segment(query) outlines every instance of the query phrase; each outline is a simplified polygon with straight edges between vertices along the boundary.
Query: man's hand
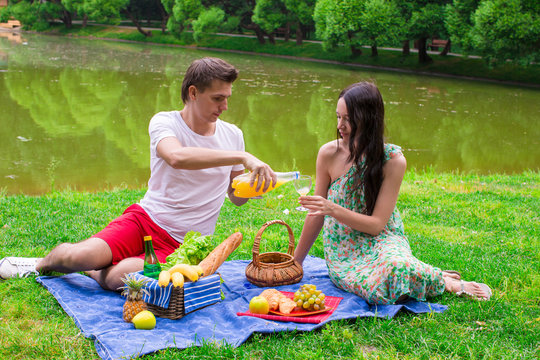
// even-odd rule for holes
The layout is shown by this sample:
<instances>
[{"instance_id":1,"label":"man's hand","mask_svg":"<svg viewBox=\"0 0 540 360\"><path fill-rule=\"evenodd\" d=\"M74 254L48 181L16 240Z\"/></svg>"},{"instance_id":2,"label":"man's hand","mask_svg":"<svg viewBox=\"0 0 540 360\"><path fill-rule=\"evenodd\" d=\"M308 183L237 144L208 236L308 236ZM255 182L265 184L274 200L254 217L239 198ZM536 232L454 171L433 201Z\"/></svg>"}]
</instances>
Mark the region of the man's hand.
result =
<instances>
[{"instance_id":1,"label":"man's hand","mask_svg":"<svg viewBox=\"0 0 540 360\"><path fill-rule=\"evenodd\" d=\"M250 186L254 185L255 181L257 181L256 191L259 191L264 183L263 191L266 191L270 185L275 186L277 181L277 177L276 175L269 165L263 162L254 156L246 152L246 158L244 162L244 166L253 173L250 180Z\"/></svg>"}]
</instances>

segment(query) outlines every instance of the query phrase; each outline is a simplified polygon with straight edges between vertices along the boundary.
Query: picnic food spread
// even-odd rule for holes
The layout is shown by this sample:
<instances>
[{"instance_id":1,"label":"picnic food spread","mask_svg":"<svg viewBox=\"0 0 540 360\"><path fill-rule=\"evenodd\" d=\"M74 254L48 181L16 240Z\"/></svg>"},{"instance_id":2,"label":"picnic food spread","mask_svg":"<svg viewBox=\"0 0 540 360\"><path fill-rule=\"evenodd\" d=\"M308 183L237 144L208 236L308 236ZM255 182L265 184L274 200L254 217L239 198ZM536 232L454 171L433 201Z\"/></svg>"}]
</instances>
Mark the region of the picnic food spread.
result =
<instances>
[{"instance_id":1,"label":"picnic food spread","mask_svg":"<svg viewBox=\"0 0 540 360\"><path fill-rule=\"evenodd\" d=\"M133 320L142 312L148 310L155 316L177 319L185 315L188 311L192 311L219 301L220 295L219 276L213 275L228 257L240 244L243 238L242 234L238 232L231 235L211 251L209 237L196 232L189 232L184 244L166 259L171 261L163 264L163 269L156 276L156 280L149 278L145 272L132 273L128 274L122 279L124 283L122 295L126 296L126 301L123 308L123 319L127 322L132 322L137 326ZM207 278L202 285L191 286L189 291L183 289L190 284L199 284L201 278ZM151 244L151 238L145 236L145 244ZM158 288L165 289L162 293L157 292ZM148 313L143 318L148 322ZM157 296L158 300L148 300ZM189 305L185 304L186 300ZM170 286L171 290L167 290Z\"/></svg>"},{"instance_id":2,"label":"picnic food spread","mask_svg":"<svg viewBox=\"0 0 540 360\"><path fill-rule=\"evenodd\" d=\"M303 310L303 313L296 315L310 314L316 312L322 312L328 310L325 306L325 295L321 290L317 290L315 285L311 284L303 284L294 294L294 298L292 299L283 293L274 288L266 289L258 296L252 298L249 309L251 313L260 314L264 314L271 312L280 315L289 315L295 310ZM260 297L265 298L268 303L268 311L265 312L253 311L251 302Z\"/></svg>"},{"instance_id":3,"label":"picnic food spread","mask_svg":"<svg viewBox=\"0 0 540 360\"><path fill-rule=\"evenodd\" d=\"M123 309L123 319L134 324L137 329L153 329L156 323L155 316L173 319L179 319L188 313L220 301L220 277L214 274L236 248L241 244L243 237L239 232L232 234L212 250L208 237L195 232L189 232L184 244L172 254L168 256L166 264L161 264L163 269L159 273L156 280L146 277L144 272L126 274L122 294L127 297ZM258 286L274 283L277 287L284 281L289 284L301 281L302 269L292 279L282 279L280 272L290 272L295 269L295 264L291 258L294 250L294 239L291 228L281 220L274 220L266 223L257 235L254 244L254 260L259 266L265 263L259 260L269 261L270 268L259 271L263 283L258 283L257 278L246 274L248 280ZM285 317L290 316L295 317L316 314L333 310L325 305L325 294L313 284L303 284L294 293L282 292L274 288L268 288L252 298L249 304L249 312L253 314L272 314ZM289 248L286 254L270 253L272 257L265 258L266 254L259 254L258 247L263 230L271 224L283 224L289 231ZM285 255L290 255L283 261L279 260Z\"/></svg>"}]
</instances>

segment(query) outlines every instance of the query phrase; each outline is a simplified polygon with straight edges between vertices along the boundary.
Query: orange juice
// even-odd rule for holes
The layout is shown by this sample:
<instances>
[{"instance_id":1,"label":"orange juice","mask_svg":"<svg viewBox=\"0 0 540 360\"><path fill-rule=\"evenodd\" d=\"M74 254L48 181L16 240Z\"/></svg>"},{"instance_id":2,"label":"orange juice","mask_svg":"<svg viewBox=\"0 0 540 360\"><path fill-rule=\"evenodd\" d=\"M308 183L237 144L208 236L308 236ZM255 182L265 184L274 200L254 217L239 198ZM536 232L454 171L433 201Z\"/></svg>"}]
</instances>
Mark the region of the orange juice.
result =
<instances>
[{"instance_id":1,"label":"orange juice","mask_svg":"<svg viewBox=\"0 0 540 360\"><path fill-rule=\"evenodd\" d=\"M298 172L294 172L282 173L276 172L277 180L275 186L270 185L266 191L263 191L264 183L260 190L256 192L257 185L257 181L250 187L250 181L251 173L246 173L236 177L233 179L232 186L235 190L234 191L234 195L238 197L245 198L250 198L261 195L270 191L282 185L287 182L298 178L299 174Z\"/></svg>"}]
</instances>

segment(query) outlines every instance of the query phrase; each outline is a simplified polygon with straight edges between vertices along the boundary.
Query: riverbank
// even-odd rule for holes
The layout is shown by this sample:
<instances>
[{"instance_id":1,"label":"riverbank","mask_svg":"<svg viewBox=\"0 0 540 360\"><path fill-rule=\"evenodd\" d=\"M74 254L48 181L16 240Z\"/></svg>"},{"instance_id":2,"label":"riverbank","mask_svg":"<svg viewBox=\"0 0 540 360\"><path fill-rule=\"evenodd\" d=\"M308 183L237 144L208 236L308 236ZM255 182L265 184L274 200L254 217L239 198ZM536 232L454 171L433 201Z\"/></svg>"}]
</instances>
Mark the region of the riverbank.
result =
<instances>
[{"instance_id":1,"label":"riverbank","mask_svg":"<svg viewBox=\"0 0 540 360\"><path fill-rule=\"evenodd\" d=\"M275 46L269 43L260 44L256 38L226 34L208 35L196 44L190 34L186 34L180 39L156 29L148 28L152 33L152 37L146 37L132 27L120 26L92 25L82 28L80 24L75 24L72 29L67 29L62 25L55 26L47 32L49 34L119 41L139 42L173 46L205 49L285 58L293 60L322 62L345 66L368 68L375 70L391 71L434 76L458 78L467 80L486 81L517 86L523 86L540 88L540 66L534 65L523 67L508 63L491 68L480 58L460 56L442 56L434 52L430 52L433 62L426 64L419 64L417 54L413 52L408 56L404 57L398 49L379 48L379 56L372 58L370 50L366 48L363 55L352 57L347 49L341 47L331 52L324 52L320 42L306 41L300 46L296 45L294 41L277 40Z\"/></svg>"},{"instance_id":2,"label":"riverbank","mask_svg":"<svg viewBox=\"0 0 540 360\"><path fill-rule=\"evenodd\" d=\"M373 359L433 358L454 359L485 358L508 359L537 359L540 354L540 255L540 231L538 227L540 210L540 172L526 172L522 174L481 176L408 171L404 180L398 206L402 214L413 253L425 262L447 269L459 270L465 279L485 282L493 288L493 299L484 303L445 294L433 301L450 306L443 314L412 315L403 313L390 320L371 318L331 322L319 330L306 333L294 332L265 335L256 334L239 348L209 344L184 350L167 350L145 357L149 359L191 358L280 359L362 358ZM54 192L41 196L0 196L0 255L42 256L61 241L75 242L96 232L144 194L145 188L137 189L117 189L96 193L83 193L71 191ZM63 358L92 359L98 358L92 340L83 337L71 319L60 307L53 297L32 279L0 280L0 294L3 305L0 311L0 358L53 359ZM229 259L251 259L254 236L264 222L277 218L285 221L292 227L295 237L299 237L305 214L295 211L297 195L290 183L257 200L249 201L245 206L237 207L226 201L219 218L214 239L216 243L235 231L243 232L245 240ZM265 240L261 242L261 252L286 251L287 235L283 228L265 230ZM320 236L310 254L320 257L324 255Z\"/></svg>"}]
</instances>

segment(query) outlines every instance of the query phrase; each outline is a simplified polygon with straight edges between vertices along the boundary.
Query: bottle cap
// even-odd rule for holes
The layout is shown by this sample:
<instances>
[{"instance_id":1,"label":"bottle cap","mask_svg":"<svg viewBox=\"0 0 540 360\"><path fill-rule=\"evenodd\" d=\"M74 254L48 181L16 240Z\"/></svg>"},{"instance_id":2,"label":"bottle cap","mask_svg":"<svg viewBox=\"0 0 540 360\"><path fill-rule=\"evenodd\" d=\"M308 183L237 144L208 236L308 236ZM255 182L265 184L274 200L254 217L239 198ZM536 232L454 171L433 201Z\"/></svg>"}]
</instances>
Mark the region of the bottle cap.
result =
<instances>
[{"instance_id":1,"label":"bottle cap","mask_svg":"<svg viewBox=\"0 0 540 360\"><path fill-rule=\"evenodd\" d=\"M151 241L152 239L152 237L148 235L149 236L144 236L144 241Z\"/></svg>"}]
</instances>

